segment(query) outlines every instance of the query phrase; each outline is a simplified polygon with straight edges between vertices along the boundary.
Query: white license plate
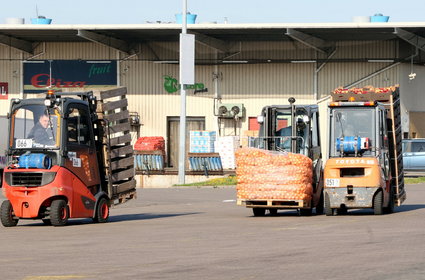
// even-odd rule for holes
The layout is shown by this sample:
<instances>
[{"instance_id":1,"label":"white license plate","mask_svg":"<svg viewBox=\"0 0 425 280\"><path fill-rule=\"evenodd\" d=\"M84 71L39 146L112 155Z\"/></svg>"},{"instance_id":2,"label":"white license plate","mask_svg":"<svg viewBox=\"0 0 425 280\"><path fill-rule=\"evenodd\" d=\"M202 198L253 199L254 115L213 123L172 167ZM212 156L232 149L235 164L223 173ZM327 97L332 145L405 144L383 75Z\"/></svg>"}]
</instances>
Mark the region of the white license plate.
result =
<instances>
[{"instance_id":1,"label":"white license plate","mask_svg":"<svg viewBox=\"0 0 425 280\"><path fill-rule=\"evenodd\" d=\"M16 139L16 144L15 148L22 149L28 148L32 148L32 143L33 145L32 141L33 143L32 139Z\"/></svg>"},{"instance_id":2,"label":"white license plate","mask_svg":"<svg viewBox=\"0 0 425 280\"><path fill-rule=\"evenodd\" d=\"M325 183L327 187L339 187L340 185L340 180L338 179L326 179L326 182Z\"/></svg>"}]
</instances>

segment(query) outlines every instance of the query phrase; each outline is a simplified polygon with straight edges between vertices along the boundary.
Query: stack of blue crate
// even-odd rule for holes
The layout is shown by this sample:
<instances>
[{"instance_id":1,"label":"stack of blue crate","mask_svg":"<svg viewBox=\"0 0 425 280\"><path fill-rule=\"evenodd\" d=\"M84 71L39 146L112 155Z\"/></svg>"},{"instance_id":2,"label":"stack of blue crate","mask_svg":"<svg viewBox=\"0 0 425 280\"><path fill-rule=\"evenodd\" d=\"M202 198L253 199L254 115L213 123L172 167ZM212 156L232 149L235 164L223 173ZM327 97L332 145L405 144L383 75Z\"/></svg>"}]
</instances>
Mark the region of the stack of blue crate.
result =
<instances>
[{"instance_id":1,"label":"stack of blue crate","mask_svg":"<svg viewBox=\"0 0 425 280\"><path fill-rule=\"evenodd\" d=\"M194 154L189 154L189 156L190 170L195 171L206 171L204 170L213 171L223 171L223 169L221 161L219 154L211 153L211 156L207 156L204 154L196 153L192 153ZM202 156L197 156L200 155Z\"/></svg>"},{"instance_id":2,"label":"stack of blue crate","mask_svg":"<svg viewBox=\"0 0 425 280\"><path fill-rule=\"evenodd\" d=\"M222 171L223 170L219 153L215 153L215 143L217 136L215 131L190 131L190 148L189 157L190 169L193 171L203 171L207 175L209 171Z\"/></svg>"},{"instance_id":3,"label":"stack of blue crate","mask_svg":"<svg viewBox=\"0 0 425 280\"><path fill-rule=\"evenodd\" d=\"M214 143L216 140L216 132L214 131L190 131L190 152L193 153L212 153L215 151L214 147Z\"/></svg>"}]
</instances>

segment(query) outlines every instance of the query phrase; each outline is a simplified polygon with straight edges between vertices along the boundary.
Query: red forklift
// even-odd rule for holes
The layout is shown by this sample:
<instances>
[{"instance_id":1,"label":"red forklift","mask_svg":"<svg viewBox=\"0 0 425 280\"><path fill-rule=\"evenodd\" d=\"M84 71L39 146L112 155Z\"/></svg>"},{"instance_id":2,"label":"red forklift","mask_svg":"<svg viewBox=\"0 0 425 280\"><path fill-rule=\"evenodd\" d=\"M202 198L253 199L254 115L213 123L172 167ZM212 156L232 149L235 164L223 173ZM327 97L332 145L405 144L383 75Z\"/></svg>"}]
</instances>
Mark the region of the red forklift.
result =
<instances>
[{"instance_id":1,"label":"red forklift","mask_svg":"<svg viewBox=\"0 0 425 280\"><path fill-rule=\"evenodd\" d=\"M130 127L125 88L101 92L99 101L92 92L66 93L56 93L49 90L45 98L23 99L12 99L9 116L8 163L3 176L3 193L7 199L0 206L0 220L4 227L15 227L20 219L40 219L46 224L56 226L64 226L70 218L92 218L94 222L103 223L108 221L110 207L136 197L133 152L131 145Z\"/></svg>"}]
</instances>

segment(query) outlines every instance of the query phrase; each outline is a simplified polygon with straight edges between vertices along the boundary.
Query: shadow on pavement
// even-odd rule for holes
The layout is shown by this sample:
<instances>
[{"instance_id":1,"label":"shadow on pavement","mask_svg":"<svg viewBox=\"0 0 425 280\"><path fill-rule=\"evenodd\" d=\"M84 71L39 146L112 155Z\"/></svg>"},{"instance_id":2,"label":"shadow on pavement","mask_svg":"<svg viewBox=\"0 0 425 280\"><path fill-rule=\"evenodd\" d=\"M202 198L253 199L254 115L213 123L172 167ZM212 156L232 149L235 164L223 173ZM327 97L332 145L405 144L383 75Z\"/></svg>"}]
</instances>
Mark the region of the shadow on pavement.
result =
<instances>
[{"instance_id":1,"label":"shadow on pavement","mask_svg":"<svg viewBox=\"0 0 425 280\"><path fill-rule=\"evenodd\" d=\"M419 209L423 209L425 208L425 204L412 204L408 205L403 205L394 208L394 214L400 213L401 212L405 212L414 211ZM349 210L348 214L343 214L345 215L349 215L360 216L364 215L365 216L370 215L374 215L373 209L351 209L353 210ZM387 215L389 214L384 214Z\"/></svg>"},{"instance_id":2,"label":"shadow on pavement","mask_svg":"<svg viewBox=\"0 0 425 280\"><path fill-rule=\"evenodd\" d=\"M299 217L303 216L299 214L297 210L289 209L280 209L276 214L272 214L267 211L266 212L265 216L254 216L251 210L251 213L249 213L248 217L252 218L256 218L260 219L266 217L266 218L269 217L271 218L276 217ZM305 217L316 216L316 215L313 211L313 214L309 216L305 216Z\"/></svg>"},{"instance_id":3,"label":"shadow on pavement","mask_svg":"<svg viewBox=\"0 0 425 280\"><path fill-rule=\"evenodd\" d=\"M420 209L424 209L425 208L425 204L411 204L409 205L402 205L398 207L395 207L395 212L405 212L412 211Z\"/></svg>"},{"instance_id":4,"label":"shadow on pavement","mask_svg":"<svg viewBox=\"0 0 425 280\"><path fill-rule=\"evenodd\" d=\"M398 207L395 207L394 212L395 214L401 212L406 212L413 211L421 209L425 209L425 204L412 204L408 205L402 205ZM353 216L367 216L374 215L373 209L352 209L348 210L348 213L344 214L339 214L336 216L344 216L348 215L348 216L352 215ZM289 210L281 210L275 215L270 215L267 211L265 217L300 217L299 213L297 211ZM317 215L313 212L314 213L310 216L305 216L303 217L325 216L323 215ZM252 216L249 217L256 218L262 218L260 217L256 217L252 215Z\"/></svg>"},{"instance_id":5,"label":"shadow on pavement","mask_svg":"<svg viewBox=\"0 0 425 280\"><path fill-rule=\"evenodd\" d=\"M143 213L139 214L130 214L118 215L110 216L109 218L109 222L120 222L124 221L141 220L157 219L162 218L176 217L179 216L194 215L201 214L201 212L192 212L192 213L162 214Z\"/></svg>"},{"instance_id":6,"label":"shadow on pavement","mask_svg":"<svg viewBox=\"0 0 425 280\"><path fill-rule=\"evenodd\" d=\"M118 215L110 216L108 222L104 224L127 221L146 220L164 218L183 216L190 215L194 215L201 214L201 212L193 212L189 213L165 214L154 214L150 213L130 214ZM82 218L78 218L76 219L70 219L65 227L70 226L75 226L87 224L95 224L92 219ZM50 225L46 225L40 220L32 220L36 223L26 224L18 224L18 226L30 227L35 226L45 226L50 227Z\"/></svg>"}]
</instances>

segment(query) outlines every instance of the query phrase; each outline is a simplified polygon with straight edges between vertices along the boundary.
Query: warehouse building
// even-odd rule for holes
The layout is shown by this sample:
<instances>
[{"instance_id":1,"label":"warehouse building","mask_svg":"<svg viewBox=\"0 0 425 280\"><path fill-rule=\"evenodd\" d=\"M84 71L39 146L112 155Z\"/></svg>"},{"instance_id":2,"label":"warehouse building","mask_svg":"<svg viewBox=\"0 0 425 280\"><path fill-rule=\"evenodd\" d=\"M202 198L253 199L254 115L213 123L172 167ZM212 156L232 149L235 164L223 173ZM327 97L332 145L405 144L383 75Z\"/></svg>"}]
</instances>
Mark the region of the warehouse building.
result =
<instances>
[{"instance_id":1,"label":"warehouse building","mask_svg":"<svg viewBox=\"0 0 425 280\"><path fill-rule=\"evenodd\" d=\"M187 92L187 130L215 130L222 136L234 135L243 136L247 130L255 130L259 127L256 118L265 105L288 104L288 97L295 97L297 104L319 103L325 106L329 92L338 87L363 87L369 85L384 87L399 84L402 98L402 117L404 137L425 137L425 97L425 23L352 23L315 24L192 24L188 26L188 33L195 34L195 72L196 82ZM0 115L6 115L11 98L25 98L45 90L50 82L56 90L96 90L119 86L127 87L129 108L136 122L134 128L134 142L138 136L161 136L166 139L167 153L167 165L176 168L178 159L178 131L180 111L179 80L179 35L182 26L175 24L96 25L52 25L0 24ZM230 116L218 109L224 105L229 111L235 106L241 110L237 117Z\"/></svg>"}]
</instances>

